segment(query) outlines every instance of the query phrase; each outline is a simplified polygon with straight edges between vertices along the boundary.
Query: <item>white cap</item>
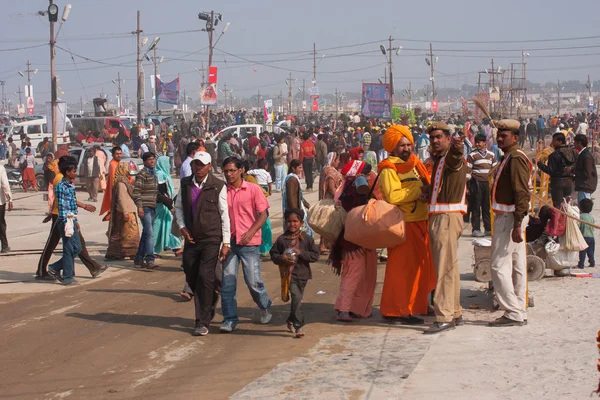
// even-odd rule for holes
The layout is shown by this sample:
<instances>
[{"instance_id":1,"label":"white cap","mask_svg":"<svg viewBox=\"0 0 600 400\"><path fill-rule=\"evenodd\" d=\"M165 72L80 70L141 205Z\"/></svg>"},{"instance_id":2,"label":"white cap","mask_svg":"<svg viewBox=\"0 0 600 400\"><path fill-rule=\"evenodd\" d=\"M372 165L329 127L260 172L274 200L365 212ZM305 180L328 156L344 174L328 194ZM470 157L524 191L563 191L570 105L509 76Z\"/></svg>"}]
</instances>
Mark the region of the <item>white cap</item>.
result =
<instances>
[{"instance_id":1,"label":"white cap","mask_svg":"<svg viewBox=\"0 0 600 400\"><path fill-rule=\"evenodd\" d=\"M192 162L197 160L201 162L202 164L206 165L210 164L212 159L211 158L210 154L206 152L200 151L201 152L196 152L192 160Z\"/></svg>"}]
</instances>

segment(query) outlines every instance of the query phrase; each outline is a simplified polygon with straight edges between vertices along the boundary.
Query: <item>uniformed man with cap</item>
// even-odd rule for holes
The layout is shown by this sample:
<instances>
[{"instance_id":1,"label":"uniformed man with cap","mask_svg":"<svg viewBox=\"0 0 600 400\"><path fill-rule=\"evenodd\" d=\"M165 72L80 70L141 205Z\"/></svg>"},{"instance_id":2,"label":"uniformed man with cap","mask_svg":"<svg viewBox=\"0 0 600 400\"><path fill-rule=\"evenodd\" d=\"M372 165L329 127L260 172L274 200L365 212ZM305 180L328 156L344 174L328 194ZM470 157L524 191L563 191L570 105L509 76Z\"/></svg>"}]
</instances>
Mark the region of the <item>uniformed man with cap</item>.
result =
<instances>
[{"instance_id":1,"label":"uniformed man with cap","mask_svg":"<svg viewBox=\"0 0 600 400\"><path fill-rule=\"evenodd\" d=\"M491 195L492 209L495 214L492 238L492 254L491 273L497 300L504 312L503 316L489 323L490 326L521 326L527 321L525 301L527 280L526 247L524 240L524 234L528 219L528 212L530 197L530 176L532 168L532 163L518 145L520 121L506 119L496 122L498 147L505 153L499 165L493 173L493 179Z\"/></svg>"},{"instance_id":2,"label":"uniformed man with cap","mask_svg":"<svg viewBox=\"0 0 600 400\"><path fill-rule=\"evenodd\" d=\"M432 171L431 186L425 190L425 198L429 197L429 230L431 251L434 265L437 275L437 281L434 298L435 323L424 333L433 334L455 328L456 324L463 324L462 309L460 305L460 276L457 257L458 241L463 231L463 215L467 212L466 197L466 184L467 164L464 158L464 137L458 135L451 136L448 126L443 122L433 122L427 129L430 136L431 148L435 162Z\"/></svg>"}]
</instances>

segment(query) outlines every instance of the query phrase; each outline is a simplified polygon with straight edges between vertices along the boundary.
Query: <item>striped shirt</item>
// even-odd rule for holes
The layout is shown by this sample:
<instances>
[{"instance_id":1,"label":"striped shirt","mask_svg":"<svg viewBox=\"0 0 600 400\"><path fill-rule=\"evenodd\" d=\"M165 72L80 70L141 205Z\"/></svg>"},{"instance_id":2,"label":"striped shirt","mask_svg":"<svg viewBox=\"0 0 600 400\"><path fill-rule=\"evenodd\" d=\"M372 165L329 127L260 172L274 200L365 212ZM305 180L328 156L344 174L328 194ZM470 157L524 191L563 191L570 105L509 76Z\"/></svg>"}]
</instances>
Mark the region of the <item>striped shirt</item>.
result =
<instances>
[{"instance_id":1,"label":"striped shirt","mask_svg":"<svg viewBox=\"0 0 600 400\"><path fill-rule=\"evenodd\" d=\"M467 160L468 171L467 175L467 179L475 178L478 181L483 181L488 182L489 172L492 167L496 165L496 159L493 153L487 150L482 153L478 150L475 150L468 155Z\"/></svg>"}]
</instances>

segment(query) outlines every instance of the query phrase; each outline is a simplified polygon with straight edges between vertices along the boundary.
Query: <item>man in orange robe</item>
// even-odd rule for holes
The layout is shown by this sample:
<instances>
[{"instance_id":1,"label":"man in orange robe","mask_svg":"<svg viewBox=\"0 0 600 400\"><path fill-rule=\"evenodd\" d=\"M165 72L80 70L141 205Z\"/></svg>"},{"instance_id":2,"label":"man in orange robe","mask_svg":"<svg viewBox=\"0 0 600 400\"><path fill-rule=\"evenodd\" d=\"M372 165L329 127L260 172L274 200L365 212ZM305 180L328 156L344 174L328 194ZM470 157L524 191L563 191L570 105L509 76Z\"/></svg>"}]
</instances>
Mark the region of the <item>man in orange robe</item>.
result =
<instances>
[{"instance_id":1,"label":"man in orange robe","mask_svg":"<svg viewBox=\"0 0 600 400\"><path fill-rule=\"evenodd\" d=\"M111 151L113 157L109 164L109 169L107 179L106 188L104 191L104 195L100 211L100 215L106 214L102 221L108 221L110 218L110 214L112 195L112 187L113 185L115 172L118 165L121 160L123 155L122 151L120 147L113 147Z\"/></svg>"},{"instance_id":2,"label":"man in orange robe","mask_svg":"<svg viewBox=\"0 0 600 400\"><path fill-rule=\"evenodd\" d=\"M427 314L429 293L436 288L436 276L430 249L428 227L428 204L420 199L423 186L430 184L430 177L425 166L413 152L414 140L410 131L406 126L394 125L388 129L383 138L383 147L390 155L378 165L380 187L383 199L389 203L398 206L404 214L406 238L405 242L395 248L389 249L380 308L381 315L386 319L398 320L401 324L414 325L424 324L424 320L415 316L417 314Z\"/></svg>"}]
</instances>

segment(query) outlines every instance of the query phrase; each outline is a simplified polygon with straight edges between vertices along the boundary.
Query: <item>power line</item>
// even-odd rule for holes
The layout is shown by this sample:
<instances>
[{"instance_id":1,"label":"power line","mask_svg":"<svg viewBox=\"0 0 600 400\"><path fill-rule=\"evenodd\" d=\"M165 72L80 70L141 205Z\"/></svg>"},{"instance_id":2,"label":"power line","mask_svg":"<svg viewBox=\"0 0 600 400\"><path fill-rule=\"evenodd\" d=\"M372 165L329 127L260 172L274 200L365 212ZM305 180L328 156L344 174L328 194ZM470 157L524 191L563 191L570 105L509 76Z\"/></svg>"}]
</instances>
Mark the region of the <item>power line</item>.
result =
<instances>
[{"instance_id":1,"label":"power line","mask_svg":"<svg viewBox=\"0 0 600 400\"><path fill-rule=\"evenodd\" d=\"M25 50L42 47L42 46L46 46L49 44L45 43L44 44L40 44L31 46L18 48L0 49L0 52L4 52L17 51Z\"/></svg>"}]
</instances>

